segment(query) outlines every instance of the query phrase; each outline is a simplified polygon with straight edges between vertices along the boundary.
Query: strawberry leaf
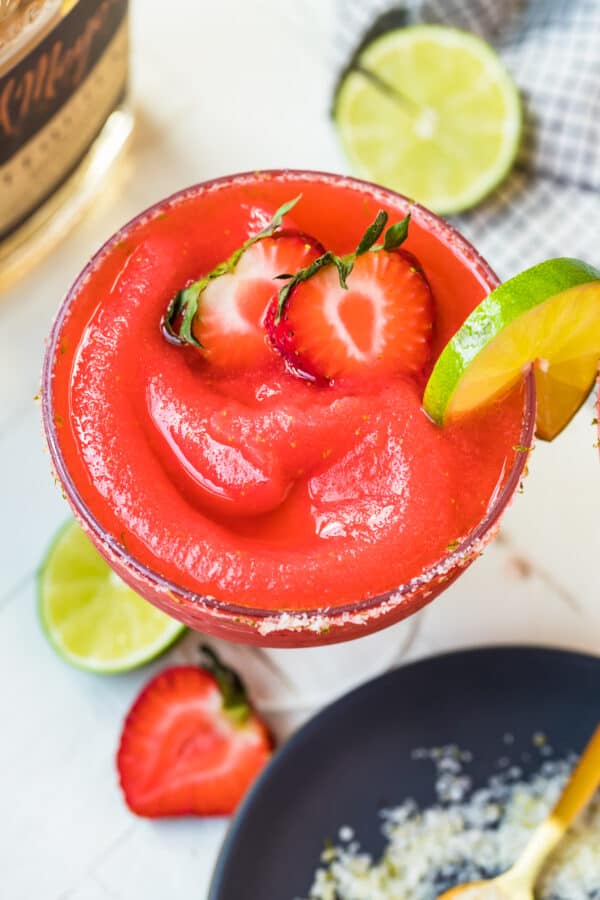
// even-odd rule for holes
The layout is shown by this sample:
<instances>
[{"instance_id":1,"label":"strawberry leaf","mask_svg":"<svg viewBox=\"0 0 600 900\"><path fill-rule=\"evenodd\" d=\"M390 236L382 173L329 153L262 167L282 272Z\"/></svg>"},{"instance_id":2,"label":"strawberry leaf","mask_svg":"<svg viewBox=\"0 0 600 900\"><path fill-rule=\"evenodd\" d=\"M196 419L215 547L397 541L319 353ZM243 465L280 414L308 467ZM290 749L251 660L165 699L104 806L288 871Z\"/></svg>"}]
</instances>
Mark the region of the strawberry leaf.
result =
<instances>
[{"instance_id":1,"label":"strawberry leaf","mask_svg":"<svg viewBox=\"0 0 600 900\"><path fill-rule=\"evenodd\" d=\"M253 243L261 238L272 235L274 231L281 227L284 216L294 208L301 198L303 194L299 194L297 197L283 204L278 208L273 216L269 225L255 236L249 240Z\"/></svg>"},{"instance_id":2,"label":"strawberry leaf","mask_svg":"<svg viewBox=\"0 0 600 900\"><path fill-rule=\"evenodd\" d=\"M359 256L370 250L380 236L384 229L388 219L388 215L384 210L380 210L377 215L373 223L368 227L353 256Z\"/></svg>"},{"instance_id":3,"label":"strawberry leaf","mask_svg":"<svg viewBox=\"0 0 600 900\"><path fill-rule=\"evenodd\" d=\"M332 262L334 263L338 271L341 288L348 289L347 278L352 270L354 261L347 261L340 257L334 255Z\"/></svg>"},{"instance_id":4,"label":"strawberry leaf","mask_svg":"<svg viewBox=\"0 0 600 900\"><path fill-rule=\"evenodd\" d=\"M393 225L386 231L384 239L383 249L390 251L400 246L406 239L408 235L408 230L411 218L411 214L409 212L406 217Z\"/></svg>"},{"instance_id":5,"label":"strawberry leaf","mask_svg":"<svg viewBox=\"0 0 600 900\"><path fill-rule=\"evenodd\" d=\"M197 285L193 285L181 292L182 300L181 299L182 319L179 332L184 341L202 349L202 345L194 336L192 330L193 321L198 309L198 300L201 289Z\"/></svg>"},{"instance_id":6,"label":"strawberry leaf","mask_svg":"<svg viewBox=\"0 0 600 900\"><path fill-rule=\"evenodd\" d=\"M161 320L161 329L166 340L174 344L179 344L183 343L176 330L176 321L180 313L181 307L181 297L182 293L180 290L171 300Z\"/></svg>"},{"instance_id":7,"label":"strawberry leaf","mask_svg":"<svg viewBox=\"0 0 600 900\"><path fill-rule=\"evenodd\" d=\"M181 346L188 344L200 349L204 349L203 345L195 337L192 330L193 321L198 309L198 300L200 293L208 283L207 279L201 280L178 292L169 304L161 322L161 329L164 337L171 343Z\"/></svg>"},{"instance_id":8,"label":"strawberry leaf","mask_svg":"<svg viewBox=\"0 0 600 900\"><path fill-rule=\"evenodd\" d=\"M245 687L243 681L235 671L224 664L210 646L204 644L199 648L203 657L202 667L215 678L222 698L223 709L238 725L242 725L248 718L251 712Z\"/></svg>"}]
</instances>

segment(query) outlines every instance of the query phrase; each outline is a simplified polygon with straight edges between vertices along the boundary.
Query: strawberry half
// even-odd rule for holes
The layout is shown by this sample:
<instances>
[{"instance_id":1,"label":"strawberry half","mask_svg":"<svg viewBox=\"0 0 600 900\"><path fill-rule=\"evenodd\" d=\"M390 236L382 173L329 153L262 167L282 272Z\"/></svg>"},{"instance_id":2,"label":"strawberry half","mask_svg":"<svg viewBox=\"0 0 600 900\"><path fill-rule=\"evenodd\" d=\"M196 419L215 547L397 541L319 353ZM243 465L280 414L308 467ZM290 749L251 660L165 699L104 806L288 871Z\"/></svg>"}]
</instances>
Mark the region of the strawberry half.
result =
<instances>
[{"instance_id":1,"label":"strawberry half","mask_svg":"<svg viewBox=\"0 0 600 900\"><path fill-rule=\"evenodd\" d=\"M387 216L383 212L378 226L375 222L355 253L342 258L329 253L292 279L268 309L265 324L272 342L294 372L309 378L331 380L342 375L403 373L412 377L420 374L429 358L433 326L433 302L430 287L420 266L412 255L396 248L406 235L409 217L389 229L384 245L373 247L374 241L383 229Z\"/></svg>"},{"instance_id":2,"label":"strawberry half","mask_svg":"<svg viewBox=\"0 0 600 900\"><path fill-rule=\"evenodd\" d=\"M125 721L117 757L120 782L128 807L135 814L146 817L228 815L232 813L270 756L272 744L265 725L250 708L242 682L234 672L224 666L209 648L203 647L208 667L180 666L165 670L150 681L135 701Z\"/></svg>"},{"instance_id":3,"label":"strawberry half","mask_svg":"<svg viewBox=\"0 0 600 900\"><path fill-rule=\"evenodd\" d=\"M325 250L313 237L297 230L282 230L283 217L298 203L300 196L279 207L268 225L260 232L252 236L228 258L198 280L179 291L170 302L161 322L163 334L168 341L179 346L191 345L202 351L204 356L215 368L229 371L257 367L271 359L274 352L264 330L264 315L279 287L276 277L305 268Z\"/></svg>"},{"instance_id":4,"label":"strawberry half","mask_svg":"<svg viewBox=\"0 0 600 900\"><path fill-rule=\"evenodd\" d=\"M213 367L230 371L245 368L255 368L267 362L273 356L273 349L266 335L264 321L266 311L282 283L275 280L281 273L292 273L306 266L323 253L323 248L314 238L299 231L284 230L256 242L243 253L233 272L211 280L199 297L198 308L192 327L193 335L202 346L204 356Z\"/></svg>"}]
</instances>

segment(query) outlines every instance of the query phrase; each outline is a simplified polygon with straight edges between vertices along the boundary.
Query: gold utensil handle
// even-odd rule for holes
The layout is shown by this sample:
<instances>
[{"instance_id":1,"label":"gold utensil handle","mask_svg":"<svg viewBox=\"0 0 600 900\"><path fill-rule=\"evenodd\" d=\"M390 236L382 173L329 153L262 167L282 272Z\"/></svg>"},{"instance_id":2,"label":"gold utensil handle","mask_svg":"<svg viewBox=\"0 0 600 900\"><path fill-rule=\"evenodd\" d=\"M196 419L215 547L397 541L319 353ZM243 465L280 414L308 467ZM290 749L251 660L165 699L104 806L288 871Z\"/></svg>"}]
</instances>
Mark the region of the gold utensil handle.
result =
<instances>
[{"instance_id":1,"label":"gold utensil handle","mask_svg":"<svg viewBox=\"0 0 600 900\"><path fill-rule=\"evenodd\" d=\"M600 724L583 752L577 765L550 815L536 828L516 863L501 879L508 884L518 883L532 890L542 868L548 857L560 842L569 826L592 797L600 783Z\"/></svg>"},{"instance_id":2,"label":"gold utensil handle","mask_svg":"<svg viewBox=\"0 0 600 900\"><path fill-rule=\"evenodd\" d=\"M561 796L557 802L551 814L552 818L559 821L565 829L569 827L583 808L591 799L600 784L600 726L599 724L586 747Z\"/></svg>"}]
</instances>

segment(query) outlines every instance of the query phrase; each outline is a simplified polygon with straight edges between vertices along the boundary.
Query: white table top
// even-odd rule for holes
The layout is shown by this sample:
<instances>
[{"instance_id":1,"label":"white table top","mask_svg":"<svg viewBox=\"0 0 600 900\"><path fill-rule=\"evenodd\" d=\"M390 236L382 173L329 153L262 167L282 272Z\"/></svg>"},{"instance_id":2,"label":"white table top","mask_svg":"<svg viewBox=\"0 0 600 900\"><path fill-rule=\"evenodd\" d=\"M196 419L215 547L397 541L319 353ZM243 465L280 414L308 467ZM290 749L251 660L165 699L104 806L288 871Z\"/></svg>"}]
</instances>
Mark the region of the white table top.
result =
<instances>
[{"instance_id":1,"label":"white table top","mask_svg":"<svg viewBox=\"0 0 600 900\"><path fill-rule=\"evenodd\" d=\"M214 860L227 825L225 820L143 821L128 814L116 784L114 757L122 718L140 687L166 660L125 676L98 678L69 668L53 654L42 634L35 613L35 571L53 532L69 513L50 475L36 401L43 343L58 303L80 268L105 237L143 207L185 185L229 172L281 166L347 171L329 121L332 1L308 0L293 4L269 0L219 0L218 4L173 0L169 4L135 3L133 11L133 94L139 116L129 180L116 196L107 191L89 216L47 261L0 300L0 700L3 724L0 745L0 822L1 894L14 900L164 900L165 896L205 898ZM600 651L600 609L597 568L600 551L600 472L589 404L557 443L536 448L524 496L518 496L505 518L500 538L453 587L416 619L382 639L389 663L469 645L506 642L549 644L595 652ZM225 648L251 682L276 732L283 737L331 686L334 667L348 683L373 672L382 654L374 641L352 647L352 667L347 646L305 655L303 650L264 656L246 648ZM193 659L197 638L189 634L167 659Z\"/></svg>"}]
</instances>

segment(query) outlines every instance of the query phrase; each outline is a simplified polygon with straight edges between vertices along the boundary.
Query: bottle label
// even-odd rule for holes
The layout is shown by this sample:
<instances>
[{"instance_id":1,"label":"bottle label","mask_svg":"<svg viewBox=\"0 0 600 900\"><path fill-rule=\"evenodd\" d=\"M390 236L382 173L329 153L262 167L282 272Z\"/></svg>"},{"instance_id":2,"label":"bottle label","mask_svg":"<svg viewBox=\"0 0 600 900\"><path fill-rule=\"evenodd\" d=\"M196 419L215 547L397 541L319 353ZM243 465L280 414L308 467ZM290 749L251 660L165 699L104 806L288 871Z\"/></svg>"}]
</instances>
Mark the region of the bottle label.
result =
<instances>
[{"instance_id":1,"label":"bottle label","mask_svg":"<svg viewBox=\"0 0 600 900\"><path fill-rule=\"evenodd\" d=\"M128 70L128 41L127 0L79 0L30 51L0 77L0 237L4 237L20 225L64 180L77 165L98 134L109 115L124 97Z\"/></svg>"}]
</instances>

